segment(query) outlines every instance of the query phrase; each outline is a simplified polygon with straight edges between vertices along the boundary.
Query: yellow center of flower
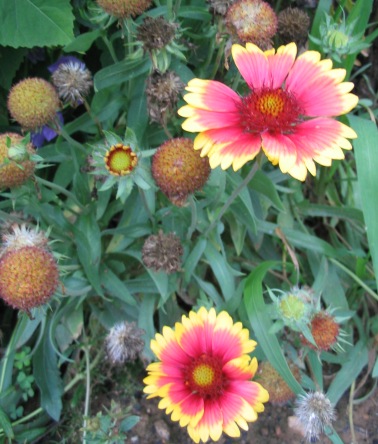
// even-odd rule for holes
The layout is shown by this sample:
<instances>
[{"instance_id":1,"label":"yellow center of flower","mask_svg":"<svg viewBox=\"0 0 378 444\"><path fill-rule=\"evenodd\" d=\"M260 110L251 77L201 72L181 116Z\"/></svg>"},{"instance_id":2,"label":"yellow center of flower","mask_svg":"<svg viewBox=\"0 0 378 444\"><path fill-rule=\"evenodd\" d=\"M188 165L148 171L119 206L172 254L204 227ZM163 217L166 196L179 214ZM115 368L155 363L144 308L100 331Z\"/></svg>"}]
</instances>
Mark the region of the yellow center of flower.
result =
<instances>
[{"instance_id":1,"label":"yellow center of flower","mask_svg":"<svg viewBox=\"0 0 378 444\"><path fill-rule=\"evenodd\" d=\"M262 134L260 133L267 131L274 133L287 133L292 132L295 126L300 122L301 108L294 95L281 88L276 89L266 88L262 88L252 92L247 96L243 98L239 110L241 117L241 123L244 127L246 132Z\"/></svg>"},{"instance_id":2,"label":"yellow center of flower","mask_svg":"<svg viewBox=\"0 0 378 444\"><path fill-rule=\"evenodd\" d=\"M187 369L186 376L186 384L194 394L195 393L204 398L218 398L222 393L226 383L225 377L222 371L222 362L220 358L203 354L192 362Z\"/></svg>"},{"instance_id":3,"label":"yellow center of flower","mask_svg":"<svg viewBox=\"0 0 378 444\"><path fill-rule=\"evenodd\" d=\"M193 369L193 381L197 384L202 387L205 387L211 385L214 379L215 374L214 369L210 366L206 364L201 364L199 365Z\"/></svg>"},{"instance_id":4,"label":"yellow center of flower","mask_svg":"<svg viewBox=\"0 0 378 444\"><path fill-rule=\"evenodd\" d=\"M137 155L132 151L130 147L122 144L118 144L112 146L107 152L104 158L106 168L112 175L119 176L123 176L129 174L134 169L138 162Z\"/></svg>"}]
</instances>

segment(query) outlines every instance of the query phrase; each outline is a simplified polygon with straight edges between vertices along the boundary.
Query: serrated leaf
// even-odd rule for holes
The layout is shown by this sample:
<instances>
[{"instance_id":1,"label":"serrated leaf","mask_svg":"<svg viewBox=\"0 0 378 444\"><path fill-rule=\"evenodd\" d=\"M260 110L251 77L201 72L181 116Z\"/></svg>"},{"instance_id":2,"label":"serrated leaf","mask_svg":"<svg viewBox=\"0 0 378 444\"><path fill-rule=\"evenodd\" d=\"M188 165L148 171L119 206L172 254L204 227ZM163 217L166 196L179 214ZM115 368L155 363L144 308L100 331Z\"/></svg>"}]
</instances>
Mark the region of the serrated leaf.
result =
<instances>
[{"instance_id":1,"label":"serrated leaf","mask_svg":"<svg viewBox=\"0 0 378 444\"><path fill-rule=\"evenodd\" d=\"M2 19L0 29L0 45L15 47L13 48L24 47L28 48L48 46L49 47L69 44L74 37L73 28L74 16L72 12L72 8L69 0L55 0L51 2L44 0L20 0L14 1L4 0L0 0L0 16Z\"/></svg>"}]
</instances>

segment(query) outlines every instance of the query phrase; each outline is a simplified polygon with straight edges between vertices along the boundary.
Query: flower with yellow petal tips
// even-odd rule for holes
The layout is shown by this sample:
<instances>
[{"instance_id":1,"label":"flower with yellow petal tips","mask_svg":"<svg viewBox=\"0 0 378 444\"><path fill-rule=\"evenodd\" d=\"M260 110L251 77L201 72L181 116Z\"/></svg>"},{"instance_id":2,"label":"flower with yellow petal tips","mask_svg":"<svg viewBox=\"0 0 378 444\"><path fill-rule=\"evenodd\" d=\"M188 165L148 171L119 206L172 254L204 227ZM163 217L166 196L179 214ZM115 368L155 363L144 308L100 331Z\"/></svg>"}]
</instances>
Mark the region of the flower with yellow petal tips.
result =
<instances>
[{"instance_id":1,"label":"flower with yellow petal tips","mask_svg":"<svg viewBox=\"0 0 378 444\"><path fill-rule=\"evenodd\" d=\"M258 413L264 410L263 403L269 400L268 392L258 383L251 381L257 370L257 360L249 356L257 344L250 339L248 330L243 328L240 322L234 323L228 313L223 311L217 315L214 308L208 310L203 307L197 312L191 311L188 316L182 316L182 322L175 323L175 329L164 327L161 334L156 334L155 339L151 341L151 348L160 361L151 364L147 367L148 375L144 380L146 385L144 392L148 394L148 398L160 397L159 408L165 409L173 421L179 421L180 426L187 427L188 433L195 443L219 440L223 432L232 437L240 437L240 428L248 430L248 422L256 421Z\"/></svg>"},{"instance_id":2,"label":"flower with yellow petal tips","mask_svg":"<svg viewBox=\"0 0 378 444\"><path fill-rule=\"evenodd\" d=\"M315 162L325 166L330 166L333 159L344 159L343 149L352 149L349 139L357 138L356 133L348 126L336 120L335 117L347 113L355 107L359 98L350 92L354 85L350 82L344 82L346 71L342 69L333 69L331 59L320 60L320 53L308 50L297 57L297 48L295 42L282 46L276 51L272 49L264 52L252 43L247 43L246 47L236 44L232 46L232 55L236 65L250 90L243 98L227 86L217 81L194 79L189 82L186 89L189 93L183 97L188 104L179 109L179 115L186 118L182 125L183 129L190 132L199 132L194 142L194 149L202 150L200 156L208 156L212 168L219 166L225 170L232 165L234 170L238 170L247 162L255 158L261 149L272 163L279 166L283 173L288 173L296 179L303 181L306 177L308 171L315 176L316 172Z\"/></svg>"}]
</instances>

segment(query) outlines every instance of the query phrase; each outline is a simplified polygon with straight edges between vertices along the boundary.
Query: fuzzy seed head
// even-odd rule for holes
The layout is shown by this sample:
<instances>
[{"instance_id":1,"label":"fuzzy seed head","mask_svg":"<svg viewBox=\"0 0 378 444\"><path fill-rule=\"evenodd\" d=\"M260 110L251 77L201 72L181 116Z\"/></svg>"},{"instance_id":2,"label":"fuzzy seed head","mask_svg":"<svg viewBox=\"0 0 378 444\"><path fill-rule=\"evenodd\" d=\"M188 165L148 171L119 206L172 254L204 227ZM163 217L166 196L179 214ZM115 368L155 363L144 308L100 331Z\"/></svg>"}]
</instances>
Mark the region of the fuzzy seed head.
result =
<instances>
[{"instance_id":1,"label":"fuzzy seed head","mask_svg":"<svg viewBox=\"0 0 378 444\"><path fill-rule=\"evenodd\" d=\"M234 0L207 0L210 5L212 10L217 14L222 15L220 16L225 16L227 11L231 5L236 1Z\"/></svg>"},{"instance_id":2,"label":"fuzzy seed head","mask_svg":"<svg viewBox=\"0 0 378 444\"><path fill-rule=\"evenodd\" d=\"M281 11L278 15L278 32L284 44L287 44L294 41L299 45L304 43L308 37L310 25L310 19L306 12L299 8L293 8L289 7Z\"/></svg>"},{"instance_id":3,"label":"fuzzy seed head","mask_svg":"<svg viewBox=\"0 0 378 444\"><path fill-rule=\"evenodd\" d=\"M260 383L269 393L269 400L272 404L277 405L282 405L295 398L295 395L282 377L268 361L264 361L259 364L256 381ZM291 371L298 382L300 379L300 373L298 367L292 363L288 363Z\"/></svg>"},{"instance_id":4,"label":"fuzzy seed head","mask_svg":"<svg viewBox=\"0 0 378 444\"><path fill-rule=\"evenodd\" d=\"M155 50L159 50L165 47L174 39L178 25L178 24L167 22L163 17L159 16L155 18L153 17L148 17L144 18L143 23L138 27L137 34L137 39L143 43L143 47L145 51L150 53Z\"/></svg>"},{"instance_id":5,"label":"fuzzy seed head","mask_svg":"<svg viewBox=\"0 0 378 444\"><path fill-rule=\"evenodd\" d=\"M111 328L105 340L105 344L108 356L113 364L122 364L126 362L136 360L137 358L143 350L145 344L143 338L145 331L137 327L135 322L123 322L115 325Z\"/></svg>"},{"instance_id":6,"label":"fuzzy seed head","mask_svg":"<svg viewBox=\"0 0 378 444\"><path fill-rule=\"evenodd\" d=\"M179 94L184 88L184 84L174 71L167 71L164 73L160 73L159 71L155 71L147 78L146 96L147 94L147 107L151 121L154 121L159 123L163 123L167 113L171 112L176 105L179 98Z\"/></svg>"},{"instance_id":7,"label":"fuzzy seed head","mask_svg":"<svg viewBox=\"0 0 378 444\"><path fill-rule=\"evenodd\" d=\"M2 246L0 252L0 258L8 250L15 250L27 246L38 247L47 249L47 239L43 232L28 228L25 224L19 225L15 223L7 227L3 227L4 231L2 235Z\"/></svg>"},{"instance_id":8,"label":"fuzzy seed head","mask_svg":"<svg viewBox=\"0 0 378 444\"><path fill-rule=\"evenodd\" d=\"M114 176L124 176L130 174L138 164L138 159L137 155L133 152L131 148L120 143L112 146L106 153L104 159L105 165L110 174Z\"/></svg>"},{"instance_id":9,"label":"fuzzy seed head","mask_svg":"<svg viewBox=\"0 0 378 444\"><path fill-rule=\"evenodd\" d=\"M26 246L15 249L8 248L0 259L0 297L11 306L18 309L26 311L44 304L52 297L56 290L58 284L59 274L57 265L55 260L51 253L44 248L33 246Z\"/></svg>"},{"instance_id":10,"label":"fuzzy seed head","mask_svg":"<svg viewBox=\"0 0 378 444\"><path fill-rule=\"evenodd\" d=\"M86 67L84 63L76 61L70 61L66 63L61 63L52 75L52 81L57 89L59 97L61 97L65 103L69 103L71 106L75 107L82 103L84 98L88 95L93 84L91 72Z\"/></svg>"},{"instance_id":11,"label":"fuzzy seed head","mask_svg":"<svg viewBox=\"0 0 378 444\"><path fill-rule=\"evenodd\" d=\"M252 42L263 49L265 49L271 46L271 38L277 33L277 17L274 11L270 5L264 1L260 0L237 0L228 10L226 16L226 25L230 33L237 36L242 43Z\"/></svg>"},{"instance_id":12,"label":"fuzzy seed head","mask_svg":"<svg viewBox=\"0 0 378 444\"><path fill-rule=\"evenodd\" d=\"M60 102L57 92L52 84L41 78L34 77L22 80L12 87L8 96L8 109L12 118L16 120L21 126L28 130L35 130L52 121L60 107Z\"/></svg>"},{"instance_id":13,"label":"fuzzy seed head","mask_svg":"<svg viewBox=\"0 0 378 444\"><path fill-rule=\"evenodd\" d=\"M340 331L340 327L335 318L325 311L320 311L314 315L311 321L310 327L311 333L317 346L316 347L308 341L301 335L301 340L303 344L311 348L319 350L326 351L330 349L337 344L338 339Z\"/></svg>"},{"instance_id":14,"label":"fuzzy seed head","mask_svg":"<svg viewBox=\"0 0 378 444\"><path fill-rule=\"evenodd\" d=\"M117 18L122 19L130 17L135 17L141 15L145 11L151 6L152 2L151 0L97 0L98 5L104 9L107 13Z\"/></svg>"},{"instance_id":15,"label":"fuzzy seed head","mask_svg":"<svg viewBox=\"0 0 378 444\"><path fill-rule=\"evenodd\" d=\"M335 411L329 399L321 392L312 392L305 395L300 395L296 402L295 414L304 429L306 438L308 442L315 442L323 432L326 427L331 425L336 418Z\"/></svg>"},{"instance_id":16,"label":"fuzzy seed head","mask_svg":"<svg viewBox=\"0 0 378 444\"><path fill-rule=\"evenodd\" d=\"M182 206L186 201L188 195L202 188L208 179L211 170L207 156L202 158L199 152L193 149L193 140L186 138L176 138L167 141L157 150L153 157L151 170L156 183L165 195L177 206Z\"/></svg>"},{"instance_id":17,"label":"fuzzy seed head","mask_svg":"<svg viewBox=\"0 0 378 444\"><path fill-rule=\"evenodd\" d=\"M155 271L163 271L168 274L176 272L181 270L182 261L181 257L183 254L183 249L180 238L173 233L165 234L160 230L158 235L150 235L145 242L142 249L142 259L147 268L151 268Z\"/></svg>"},{"instance_id":18,"label":"fuzzy seed head","mask_svg":"<svg viewBox=\"0 0 378 444\"><path fill-rule=\"evenodd\" d=\"M5 188L15 188L20 186L33 176L35 168L35 163L29 159L30 155L34 154L35 150L30 143L24 146L22 143L23 137L16 133L4 133L0 135L0 189ZM12 150L15 151L15 146L20 146L19 154L17 158L13 154ZM7 142L10 138L11 144L8 148Z\"/></svg>"}]
</instances>

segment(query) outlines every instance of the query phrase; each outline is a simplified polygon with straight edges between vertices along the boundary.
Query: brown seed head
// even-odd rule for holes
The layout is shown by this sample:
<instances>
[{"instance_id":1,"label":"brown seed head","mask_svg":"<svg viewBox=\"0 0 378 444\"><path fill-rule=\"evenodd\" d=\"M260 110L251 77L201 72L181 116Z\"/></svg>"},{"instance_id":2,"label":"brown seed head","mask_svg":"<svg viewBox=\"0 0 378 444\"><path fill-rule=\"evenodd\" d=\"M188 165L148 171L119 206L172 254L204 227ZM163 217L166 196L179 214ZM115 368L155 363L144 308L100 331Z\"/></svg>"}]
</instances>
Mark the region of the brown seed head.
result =
<instances>
[{"instance_id":1,"label":"brown seed head","mask_svg":"<svg viewBox=\"0 0 378 444\"><path fill-rule=\"evenodd\" d=\"M182 262L181 257L183 254L183 249L180 238L173 233L165 234L160 230L158 235L150 235L145 242L142 249L142 258L143 262L147 267L157 271L163 271L168 274L181 270L181 264Z\"/></svg>"},{"instance_id":2,"label":"brown seed head","mask_svg":"<svg viewBox=\"0 0 378 444\"><path fill-rule=\"evenodd\" d=\"M97 0L98 5L101 7L109 14L120 19L123 19L129 17L135 17L141 15L145 11L151 6L152 2L151 0Z\"/></svg>"},{"instance_id":3,"label":"brown seed head","mask_svg":"<svg viewBox=\"0 0 378 444\"><path fill-rule=\"evenodd\" d=\"M169 140L162 145L153 156L152 163L152 174L157 184L164 194L177 206L182 206L186 201L188 195L202 188L208 179L211 170L207 156L202 158L199 152L193 149L193 140L186 138L178 138Z\"/></svg>"},{"instance_id":4,"label":"brown seed head","mask_svg":"<svg viewBox=\"0 0 378 444\"><path fill-rule=\"evenodd\" d=\"M41 78L28 78L21 81L14 85L11 89L8 96L8 109L12 117L24 128L30 130L34 130L52 121L60 107L60 102L57 92L52 84Z\"/></svg>"},{"instance_id":5,"label":"brown seed head","mask_svg":"<svg viewBox=\"0 0 378 444\"><path fill-rule=\"evenodd\" d=\"M313 349L316 349L326 351L330 349L336 345L339 335L340 331L340 327L333 316L328 313L324 311L320 311L314 315L311 321L310 329L313 337L317 346L316 347L308 341L306 339L302 334L301 336L301 340L303 344Z\"/></svg>"},{"instance_id":6,"label":"brown seed head","mask_svg":"<svg viewBox=\"0 0 378 444\"><path fill-rule=\"evenodd\" d=\"M294 41L299 45L304 43L308 37L310 25L310 19L306 12L301 9L297 8L293 8L289 7L281 11L278 15L278 32L284 44L287 44Z\"/></svg>"},{"instance_id":7,"label":"brown seed head","mask_svg":"<svg viewBox=\"0 0 378 444\"><path fill-rule=\"evenodd\" d=\"M138 27L137 32L137 39L143 43L143 47L146 52L150 52L161 49L168 45L175 37L176 31L179 25L175 23L171 23L166 21L163 17L159 16L155 18L153 17L148 17L144 18L143 23Z\"/></svg>"},{"instance_id":8,"label":"brown seed head","mask_svg":"<svg viewBox=\"0 0 378 444\"><path fill-rule=\"evenodd\" d=\"M51 253L44 248L36 246L26 246L15 249L8 248L6 252L0 257L0 297L13 307L21 310L28 311L33 308L44 304L52 297L56 290L58 284L59 274L57 265L55 260Z\"/></svg>"},{"instance_id":9,"label":"brown seed head","mask_svg":"<svg viewBox=\"0 0 378 444\"><path fill-rule=\"evenodd\" d=\"M230 33L237 36L242 43L250 42L255 44L263 49L268 49L271 45L271 38L277 33L277 17L274 11L270 5L264 1L260 0L237 0L228 10L226 16L226 25Z\"/></svg>"}]
</instances>

